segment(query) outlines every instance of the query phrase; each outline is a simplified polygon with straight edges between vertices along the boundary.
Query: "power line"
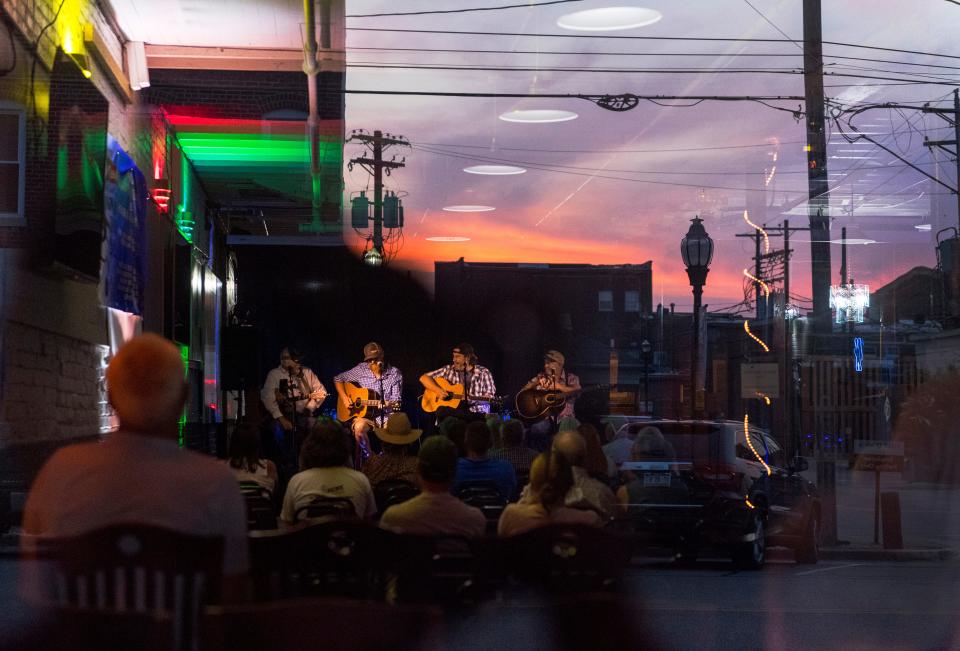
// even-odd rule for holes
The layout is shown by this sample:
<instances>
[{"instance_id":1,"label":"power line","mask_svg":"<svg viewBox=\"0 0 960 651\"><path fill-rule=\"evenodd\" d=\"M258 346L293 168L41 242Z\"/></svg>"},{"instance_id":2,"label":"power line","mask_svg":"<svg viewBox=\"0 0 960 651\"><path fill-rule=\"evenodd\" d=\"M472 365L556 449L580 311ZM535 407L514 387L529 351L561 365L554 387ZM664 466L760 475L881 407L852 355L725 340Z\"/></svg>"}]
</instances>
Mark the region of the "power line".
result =
<instances>
[{"instance_id":1,"label":"power line","mask_svg":"<svg viewBox=\"0 0 960 651\"><path fill-rule=\"evenodd\" d=\"M690 52L622 52L600 51L532 50L479 49L467 48L418 48L396 47L370 47L352 46L345 49L349 51L415 52L475 54L487 54L556 56L577 56L582 57L593 56L646 57L700 57L723 58L758 57L802 57L802 53L732 53L706 52L702 53ZM942 64L903 61L865 57L824 54L824 58L931 68L955 69L960 70L960 66L953 66Z\"/></svg>"},{"instance_id":2,"label":"power line","mask_svg":"<svg viewBox=\"0 0 960 651\"><path fill-rule=\"evenodd\" d=\"M363 18L380 17L403 16L413 16L439 14L453 14L486 11L494 11L518 8L529 8L559 4L563 4L575 2L581 2L584 0L548 0L541 2L531 2L519 4L467 8L447 10L431 10L408 12L401 12L345 15L346 18Z\"/></svg>"},{"instance_id":3,"label":"power line","mask_svg":"<svg viewBox=\"0 0 960 651\"><path fill-rule=\"evenodd\" d=\"M644 149L619 150L599 149L545 149L510 147L498 147L497 150L554 153L663 153L686 152L718 150L765 147L774 147L778 145L795 144L805 144L805 141L788 141L776 143L764 143L741 145L734 145L686 148ZM449 147L483 149L489 149L488 145L475 145L459 143L442 143L420 142L419 145L438 147Z\"/></svg>"},{"instance_id":4,"label":"power line","mask_svg":"<svg viewBox=\"0 0 960 651\"><path fill-rule=\"evenodd\" d=\"M604 39L623 40L639 40L693 42L765 43L802 43L802 40L790 39L711 37L642 36L633 35L581 34L546 34L526 32L495 32L464 30L439 30L396 28L368 28L346 27L347 31L357 31L454 35L504 36L544 38ZM874 46L836 41L822 41L822 45L827 45L893 52L954 59L960 59L960 55L952 55L905 49Z\"/></svg>"}]
</instances>

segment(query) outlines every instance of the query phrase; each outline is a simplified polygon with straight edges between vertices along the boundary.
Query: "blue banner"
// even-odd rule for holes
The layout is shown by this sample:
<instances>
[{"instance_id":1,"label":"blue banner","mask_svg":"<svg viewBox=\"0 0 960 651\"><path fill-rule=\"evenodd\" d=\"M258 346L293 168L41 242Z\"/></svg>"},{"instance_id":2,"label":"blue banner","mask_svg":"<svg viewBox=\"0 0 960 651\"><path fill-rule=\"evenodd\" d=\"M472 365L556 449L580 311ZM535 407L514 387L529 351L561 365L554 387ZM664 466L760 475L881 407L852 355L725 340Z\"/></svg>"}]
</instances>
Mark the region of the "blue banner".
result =
<instances>
[{"instance_id":1,"label":"blue banner","mask_svg":"<svg viewBox=\"0 0 960 651\"><path fill-rule=\"evenodd\" d=\"M145 179L130 156L126 154L113 137L107 135L107 159L104 189L105 219L101 261L100 289L102 305L142 316L144 291L145 263L145 222L147 211L147 191Z\"/></svg>"}]
</instances>

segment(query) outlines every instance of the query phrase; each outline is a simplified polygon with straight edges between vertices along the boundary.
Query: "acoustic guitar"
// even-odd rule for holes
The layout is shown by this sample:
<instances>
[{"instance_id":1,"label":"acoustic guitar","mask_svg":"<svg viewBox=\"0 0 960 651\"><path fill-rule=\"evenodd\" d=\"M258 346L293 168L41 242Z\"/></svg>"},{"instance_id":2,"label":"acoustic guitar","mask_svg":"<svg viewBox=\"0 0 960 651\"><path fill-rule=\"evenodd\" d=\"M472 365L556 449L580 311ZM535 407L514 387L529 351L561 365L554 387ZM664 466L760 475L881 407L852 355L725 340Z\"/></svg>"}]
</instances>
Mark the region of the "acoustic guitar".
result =
<instances>
[{"instance_id":1,"label":"acoustic guitar","mask_svg":"<svg viewBox=\"0 0 960 651\"><path fill-rule=\"evenodd\" d=\"M368 417L369 412L382 410L388 408L398 410L401 406L399 401L384 401L377 391L361 387L353 382L349 382L344 385L344 390L351 402L350 407L345 406L342 401L338 400L337 405L337 418L344 422L353 418L361 418ZM371 414L370 418L380 414Z\"/></svg>"},{"instance_id":2,"label":"acoustic guitar","mask_svg":"<svg viewBox=\"0 0 960 651\"><path fill-rule=\"evenodd\" d=\"M518 393L515 400L518 415L523 419L531 421L539 420L549 416L557 416L563 409L567 399L571 396L578 396L584 393L607 389L610 385L597 385L566 394L557 389L543 389L535 387L523 390Z\"/></svg>"},{"instance_id":3,"label":"acoustic guitar","mask_svg":"<svg viewBox=\"0 0 960 651\"><path fill-rule=\"evenodd\" d=\"M488 396L464 395L464 386L460 384L453 384L440 377L435 377L435 382L443 389L452 395L449 399L443 399L442 394L426 388L421 400L421 406L424 412L433 413L440 407L448 407L455 409L459 407L460 403L464 400L488 402L492 405L499 405L504 399L500 396Z\"/></svg>"}]
</instances>

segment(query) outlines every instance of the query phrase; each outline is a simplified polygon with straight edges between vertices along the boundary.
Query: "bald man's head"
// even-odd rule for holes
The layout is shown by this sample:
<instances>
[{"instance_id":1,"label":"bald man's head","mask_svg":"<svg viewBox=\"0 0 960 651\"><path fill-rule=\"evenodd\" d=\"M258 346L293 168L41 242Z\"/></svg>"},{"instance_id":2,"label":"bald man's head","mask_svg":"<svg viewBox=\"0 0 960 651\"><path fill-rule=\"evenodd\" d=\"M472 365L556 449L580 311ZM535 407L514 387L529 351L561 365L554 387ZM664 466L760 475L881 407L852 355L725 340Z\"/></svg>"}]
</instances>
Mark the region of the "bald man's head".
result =
<instances>
[{"instance_id":1,"label":"bald man's head","mask_svg":"<svg viewBox=\"0 0 960 651\"><path fill-rule=\"evenodd\" d=\"M586 442L582 435L578 432L574 430L565 430L556 435L553 442L553 450L564 457L571 466L583 466L586 458Z\"/></svg>"},{"instance_id":2,"label":"bald man's head","mask_svg":"<svg viewBox=\"0 0 960 651\"><path fill-rule=\"evenodd\" d=\"M176 428L186 397L186 387L184 379L184 367L179 351L175 345L159 336L152 334L145 334L134 338L121 347L109 364L106 374L109 399L124 429L155 435L176 434Z\"/></svg>"}]
</instances>

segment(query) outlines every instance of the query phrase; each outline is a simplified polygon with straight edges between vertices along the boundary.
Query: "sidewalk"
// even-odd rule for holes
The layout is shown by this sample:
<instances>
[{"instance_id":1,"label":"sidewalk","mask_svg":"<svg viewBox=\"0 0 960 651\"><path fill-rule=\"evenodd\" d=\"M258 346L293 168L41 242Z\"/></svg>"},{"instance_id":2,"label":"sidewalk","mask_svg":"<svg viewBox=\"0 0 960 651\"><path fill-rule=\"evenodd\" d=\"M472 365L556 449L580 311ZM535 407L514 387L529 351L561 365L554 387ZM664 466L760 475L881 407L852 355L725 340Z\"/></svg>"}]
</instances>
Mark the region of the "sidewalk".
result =
<instances>
[{"instance_id":1,"label":"sidewalk","mask_svg":"<svg viewBox=\"0 0 960 651\"><path fill-rule=\"evenodd\" d=\"M836 467L838 540L847 543L824 547L822 557L826 559L841 560L942 560L955 557L960 549L960 486L940 485L927 482L906 482L899 473L881 473L880 492L897 492L900 498L904 550L884 550L881 544L874 545L874 519L875 473L850 470L844 460L839 460ZM811 468L802 474L814 481L816 477L816 462L811 460Z\"/></svg>"}]
</instances>

